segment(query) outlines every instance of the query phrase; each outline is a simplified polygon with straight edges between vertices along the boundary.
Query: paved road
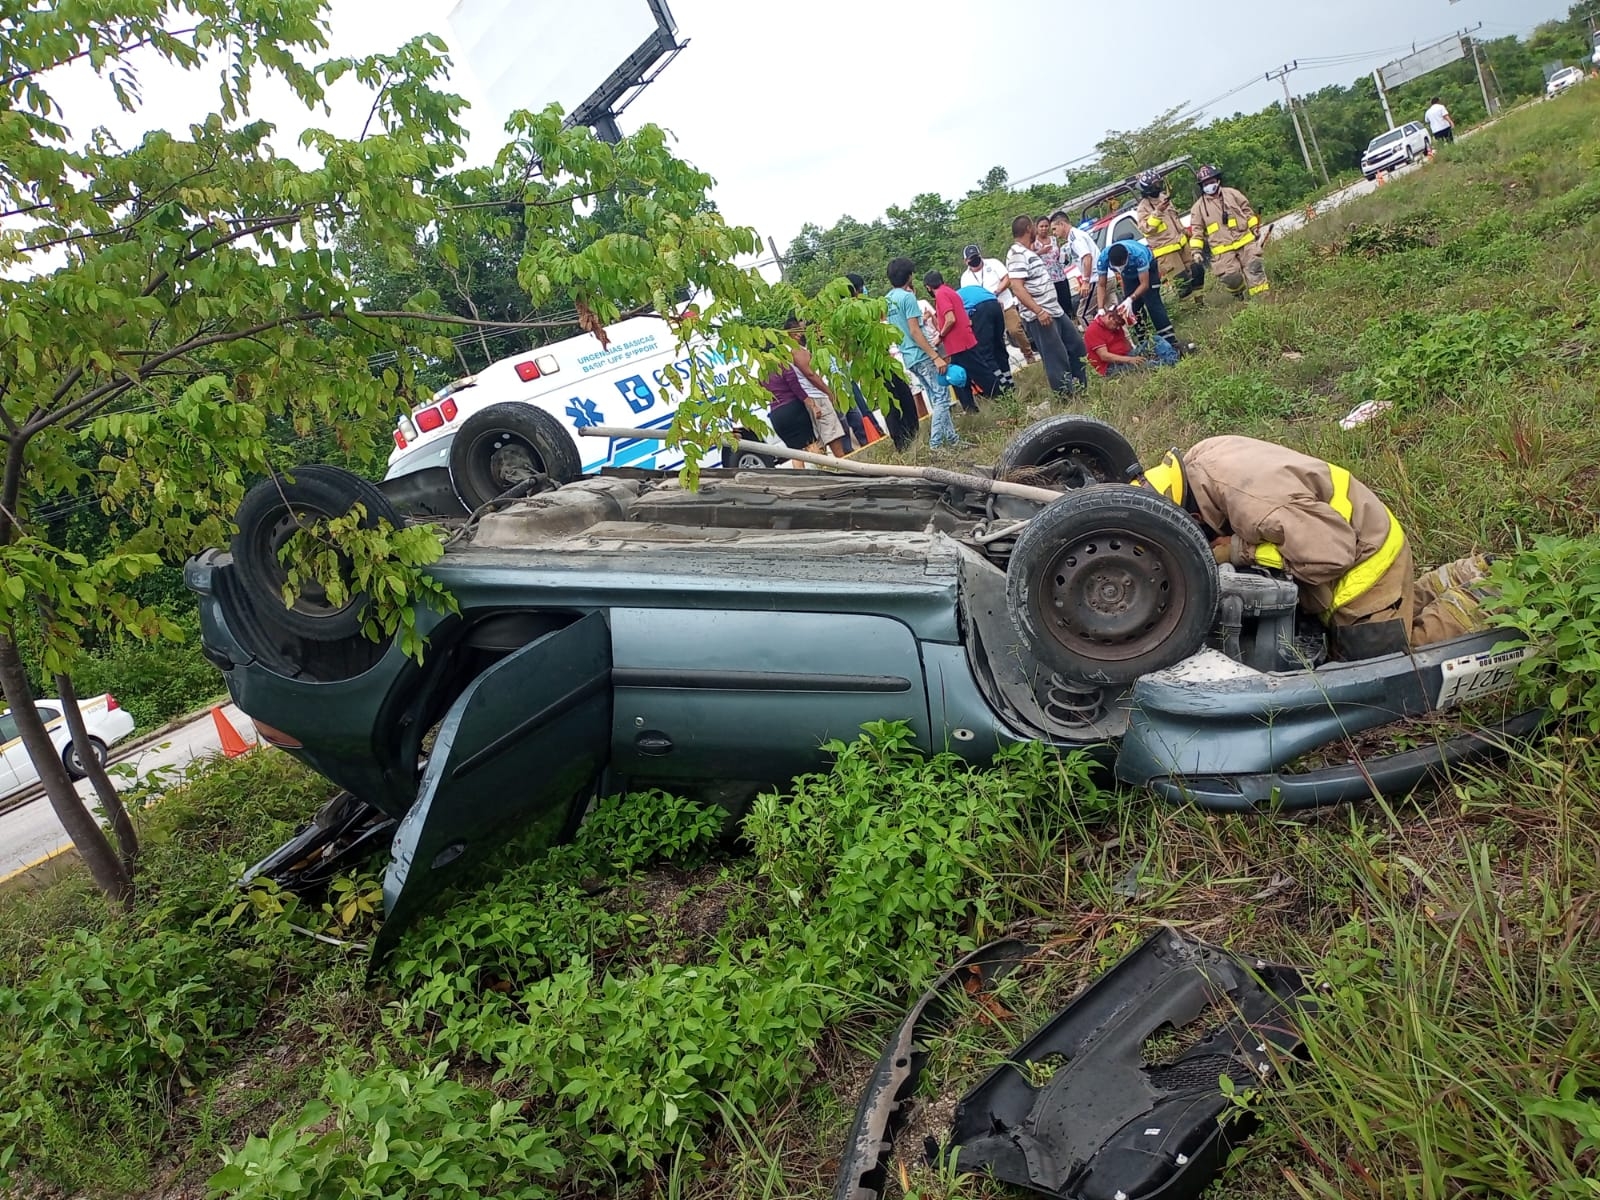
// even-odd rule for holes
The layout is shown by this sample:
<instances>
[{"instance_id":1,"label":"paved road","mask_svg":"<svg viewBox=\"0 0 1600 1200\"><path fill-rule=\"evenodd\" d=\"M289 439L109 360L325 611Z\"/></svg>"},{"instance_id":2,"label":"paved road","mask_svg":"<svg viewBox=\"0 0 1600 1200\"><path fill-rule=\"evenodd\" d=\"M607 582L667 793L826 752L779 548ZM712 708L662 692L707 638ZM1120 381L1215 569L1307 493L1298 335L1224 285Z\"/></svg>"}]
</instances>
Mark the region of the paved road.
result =
<instances>
[{"instance_id":1,"label":"paved road","mask_svg":"<svg viewBox=\"0 0 1600 1200\"><path fill-rule=\"evenodd\" d=\"M72 844L47 800L41 796L0 815L0 882L69 849ZM142 779L162 767L179 773L195 760L214 755L221 749L215 725L210 713L137 749L110 767L113 779L122 784L127 778L118 769L132 769L134 778ZM224 705L224 714L247 742L255 741L255 732L249 721L235 706ZM92 797L92 787L86 779L78 784L79 795Z\"/></svg>"},{"instance_id":2,"label":"paved road","mask_svg":"<svg viewBox=\"0 0 1600 1200\"><path fill-rule=\"evenodd\" d=\"M1380 186L1377 182L1363 179L1328 195L1313 205L1318 216L1322 215L1358 197L1372 192ZM1307 222L1306 213L1302 210L1285 214L1271 223L1274 237L1294 232L1304 227ZM1389 173L1390 180L1423 168L1425 163L1409 166L1403 166Z\"/></svg>"}]
</instances>

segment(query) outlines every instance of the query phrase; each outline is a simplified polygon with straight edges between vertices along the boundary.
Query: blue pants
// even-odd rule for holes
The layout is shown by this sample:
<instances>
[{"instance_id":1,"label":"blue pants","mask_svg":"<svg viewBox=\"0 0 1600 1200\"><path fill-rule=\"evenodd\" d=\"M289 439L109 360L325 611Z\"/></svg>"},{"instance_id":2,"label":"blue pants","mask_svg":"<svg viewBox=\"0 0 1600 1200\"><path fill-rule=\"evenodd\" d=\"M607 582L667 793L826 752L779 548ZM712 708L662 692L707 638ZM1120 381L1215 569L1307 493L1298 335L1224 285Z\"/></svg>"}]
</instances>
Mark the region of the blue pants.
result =
<instances>
[{"instance_id":1,"label":"blue pants","mask_svg":"<svg viewBox=\"0 0 1600 1200\"><path fill-rule=\"evenodd\" d=\"M1169 339L1175 336L1171 320L1162 298L1159 264L1153 259L1149 271L1149 289L1134 305L1135 314L1149 321L1149 328L1159 337ZM1139 285L1139 272L1131 267L1122 273L1124 295L1132 295Z\"/></svg>"},{"instance_id":2,"label":"blue pants","mask_svg":"<svg viewBox=\"0 0 1600 1200\"><path fill-rule=\"evenodd\" d=\"M1134 372L1154 367L1175 365L1180 359L1175 347L1163 337L1151 336L1133 345L1132 350L1134 355L1142 356L1153 361L1140 366L1122 363L1113 363L1108 366L1108 376Z\"/></svg>"}]
</instances>

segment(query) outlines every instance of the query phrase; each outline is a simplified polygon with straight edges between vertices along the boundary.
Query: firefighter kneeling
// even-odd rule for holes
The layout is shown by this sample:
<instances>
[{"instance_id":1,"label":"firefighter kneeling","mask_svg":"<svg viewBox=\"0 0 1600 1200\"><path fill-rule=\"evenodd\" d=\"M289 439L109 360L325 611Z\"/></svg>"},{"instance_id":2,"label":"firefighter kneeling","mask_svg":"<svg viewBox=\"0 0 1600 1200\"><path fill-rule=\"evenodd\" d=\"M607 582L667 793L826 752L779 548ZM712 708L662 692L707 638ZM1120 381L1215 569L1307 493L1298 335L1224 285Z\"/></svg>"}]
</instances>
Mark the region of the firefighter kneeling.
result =
<instances>
[{"instance_id":1,"label":"firefighter kneeling","mask_svg":"<svg viewBox=\"0 0 1600 1200\"><path fill-rule=\"evenodd\" d=\"M1344 468L1275 444L1241 436L1219 436L1202 441L1181 455L1175 449L1136 480L1184 508L1206 530L1218 562L1241 568L1262 567L1283 571L1300 585L1300 605L1329 624L1335 652L1344 659L1362 659L1422 646L1485 628L1482 606L1487 562L1481 557L1458 560L1415 579L1412 552L1399 522L1377 496Z\"/></svg>"},{"instance_id":2,"label":"firefighter kneeling","mask_svg":"<svg viewBox=\"0 0 1600 1200\"><path fill-rule=\"evenodd\" d=\"M1196 172L1202 193L1190 211L1192 237L1204 239L1213 254L1209 270L1237 297L1262 295L1270 291L1257 234L1259 220L1245 196L1234 188L1223 186L1221 172L1215 165L1206 164Z\"/></svg>"}]
</instances>

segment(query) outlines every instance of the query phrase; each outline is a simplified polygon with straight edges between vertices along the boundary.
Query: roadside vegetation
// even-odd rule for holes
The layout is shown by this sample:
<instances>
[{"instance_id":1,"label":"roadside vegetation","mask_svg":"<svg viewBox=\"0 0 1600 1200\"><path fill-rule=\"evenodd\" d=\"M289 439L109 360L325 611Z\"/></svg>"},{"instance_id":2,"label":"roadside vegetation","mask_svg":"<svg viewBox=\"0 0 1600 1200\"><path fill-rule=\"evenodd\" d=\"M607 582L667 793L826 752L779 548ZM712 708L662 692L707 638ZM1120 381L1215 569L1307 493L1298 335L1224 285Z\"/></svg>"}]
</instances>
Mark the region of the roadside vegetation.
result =
<instances>
[{"instance_id":1,"label":"roadside vegetation","mask_svg":"<svg viewBox=\"0 0 1600 1200\"><path fill-rule=\"evenodd\" d=\"M1600 594L1600 435L1592 415L1600 377L1600 89L1589 84L1444 151L1437 162L1269 247L1273 302L1181 308L1178 327L1205 351L1162 373L1096 385L1087 403L1151 454L1224 429L1275 438L1342 462L1386 496L1430 563L1477 549L1500 552L1509 619L1542 642L1525 697L1566 711L1546 739L1410 797L1293 818L1175 810L1097 782L1085 761L1019 749L979 772L948 756L924 761L890 725L837 749L837 766L762 799L734 838L721 813L654 793L605 801L573 844L534 862L509 861L412 931L370 986L363 949L378 916L377 880L342 879L323 904L303 904L264 886L241 896L230 881L326 798L328 785L272 750L217 764L140 809L145 885L128 912L110 912L80 871L0 901L0 1160L16 1196L224 1196L303 1200L363 1196L825 1197L860 1086L905 1004L962 950L1015 928L1043 949L932 1043L921 1115L894 1170L890 1194L931 1198L999 1196L997 1188L921 1162L922 1135L940 1136L953 1101L1088 981L1166 921L1251 954L1305 966L1325 986L1306 1024L1307 1057L1281 1088L1243 1097L1266 1121L1211 1194L1220 1197L1595 1196L1600 1144ZM973 420L981 460L1026 421L1043 388L1025 371L1021 397ZM1337 418L1373 396L1394 406L1352 433Z\"/></svg>"}]
</instances>

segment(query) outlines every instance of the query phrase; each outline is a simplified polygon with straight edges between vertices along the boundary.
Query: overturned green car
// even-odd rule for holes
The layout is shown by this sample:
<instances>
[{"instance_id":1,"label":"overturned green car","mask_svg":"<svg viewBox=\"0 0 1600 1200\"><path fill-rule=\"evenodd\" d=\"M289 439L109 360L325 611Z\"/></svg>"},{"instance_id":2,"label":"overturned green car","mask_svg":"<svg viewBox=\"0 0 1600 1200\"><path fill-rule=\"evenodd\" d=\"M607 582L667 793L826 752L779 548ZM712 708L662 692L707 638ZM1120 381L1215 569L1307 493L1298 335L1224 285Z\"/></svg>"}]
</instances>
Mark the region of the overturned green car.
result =
<instances>
[{"instance_id":1,"label":"overturned green car","mask_svg":"<svg viewBox=\"0 0 1600 1200\"><path fill-rule=\"evenodd\" d=\"M430 573L456 596L459 614L418 613L431 645L423 663L361 636L361 599L337 606L311 588L286 608L279 551L300 523L365 505L369 519L403 520L380 488L332 467L307 467L256 487L241 506L234 543L191 560L185 580L199 598L205 651L262 735L345 789L298 837L255 869L293 887L315 887L344 865L391 844L385 887L388 939L466 864L515 834L551 845L572 834L594 795L656 786L740 810L756 793L826 764L824 744L872 721L905 721L924 748L984 761L1005 743L1027 740L1091 752L1119 778L1170 799L1221 809L1298 809L1411 788L1431 770L1483 754L1535 725L1534 713L1396 754L1302 771L1284 768L1324 744L1508 687L1522 656L1496 631L1360 662L1329 662L1322 627L1299 612L1294 582L1217 565L1201 530L1175 505L1122 481L1136 460L1129 443L1103 422L1066 414L1019 432L991 474L1028 477L1061 495L1026 499L953 483L787 471L706 471L693 491L669 473L620 469L578 479L549 478L533 460L537 492L466 521Z\"/></svg>"}]
</instances>

